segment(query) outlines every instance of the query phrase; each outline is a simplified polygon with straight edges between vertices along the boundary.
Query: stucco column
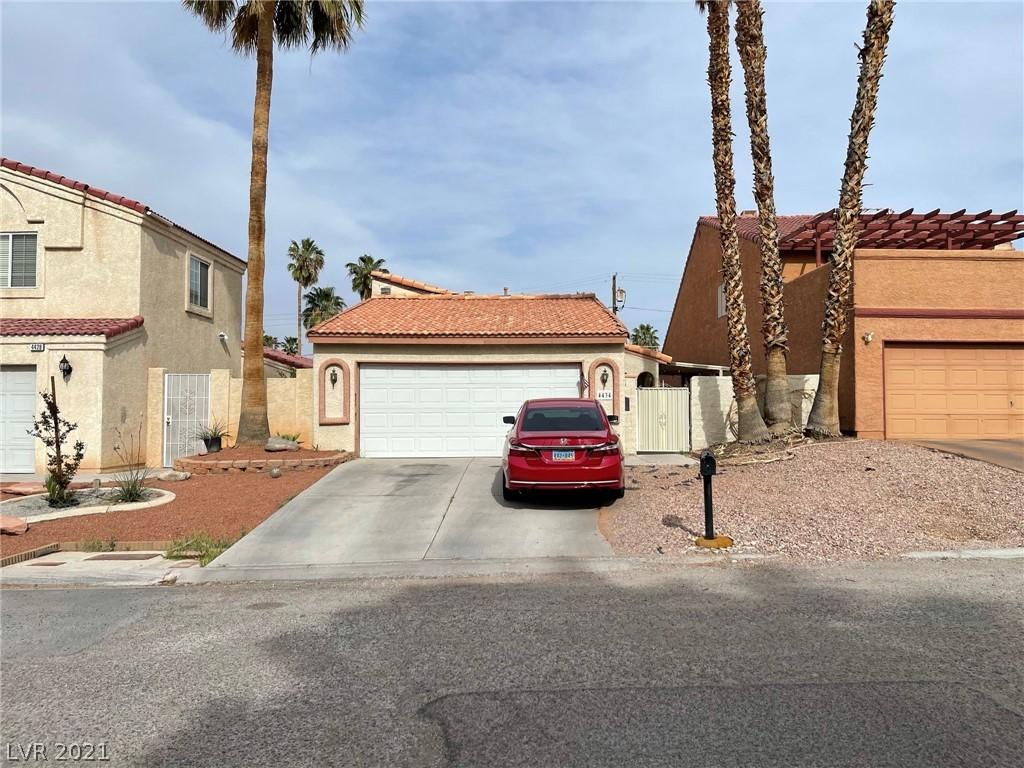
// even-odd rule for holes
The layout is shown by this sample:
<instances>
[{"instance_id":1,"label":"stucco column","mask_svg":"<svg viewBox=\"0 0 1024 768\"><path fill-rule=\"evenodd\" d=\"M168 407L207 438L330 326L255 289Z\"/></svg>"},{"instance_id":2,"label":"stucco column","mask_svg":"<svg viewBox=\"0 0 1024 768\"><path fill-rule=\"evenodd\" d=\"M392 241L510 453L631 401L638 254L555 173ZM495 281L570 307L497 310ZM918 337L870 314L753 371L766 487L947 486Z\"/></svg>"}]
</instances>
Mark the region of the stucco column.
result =
<instances>
[{"instance_id":1,"label":"stucco column","mask_svg":"<svg viewBox=\"0 0 1024 768\"><path fill-rule=\"evenodd\" d=\"M162 467L163 457L164 411L164 387L166 368L149 368L147 385L146 432L146 466L151 467Z\"/></svg>"}]
</instances>

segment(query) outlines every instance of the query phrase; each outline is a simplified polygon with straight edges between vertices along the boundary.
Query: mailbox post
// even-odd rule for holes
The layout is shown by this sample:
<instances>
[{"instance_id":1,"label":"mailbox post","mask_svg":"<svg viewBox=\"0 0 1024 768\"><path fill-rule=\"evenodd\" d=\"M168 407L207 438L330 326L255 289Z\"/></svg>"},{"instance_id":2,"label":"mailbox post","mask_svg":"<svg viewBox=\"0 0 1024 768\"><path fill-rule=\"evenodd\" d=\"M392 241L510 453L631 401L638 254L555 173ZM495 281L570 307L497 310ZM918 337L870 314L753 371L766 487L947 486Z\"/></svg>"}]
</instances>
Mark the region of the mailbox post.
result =
<instances>
[{"instance_id":1,"label":"mailbox post","mask_svg":"<svg viewBox=\"0 0 1024 768\"><path fill-rule=\"evenodd\" d=\"M712 477L717 474L717 462L715 456L710 450L705 450L700 454L699 467L699 473L703 481L704 523L704 535L696 539L696 546L715 549L731 547L733 541L729 536L716 535L714 529L714 518L712 484Z\"/></svg>"}]
</instances>

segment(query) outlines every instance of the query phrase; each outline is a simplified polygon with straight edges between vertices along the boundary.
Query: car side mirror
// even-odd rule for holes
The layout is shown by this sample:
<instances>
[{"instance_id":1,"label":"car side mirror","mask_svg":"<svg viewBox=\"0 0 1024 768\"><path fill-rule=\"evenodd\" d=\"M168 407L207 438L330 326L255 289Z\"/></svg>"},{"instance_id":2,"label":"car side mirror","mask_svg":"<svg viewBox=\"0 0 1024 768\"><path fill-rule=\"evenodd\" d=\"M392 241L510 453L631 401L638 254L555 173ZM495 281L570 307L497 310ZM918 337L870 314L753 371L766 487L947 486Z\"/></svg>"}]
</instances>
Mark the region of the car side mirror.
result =
<instances>
[{"instance_id":1,"label":"car side mirror","mask_svg":"<svg viewBox=\"0 0 1024 768\"><path fill-rule=\"evenodd\" d=\"M619 415L608 415L607 417L609 424L614 425L619 425Z\"/></svg>"},{"instance_id":2,"label":"car side mirror","mask_svg":"<svg viewBox=\"0 0 1024 768\"><path fill-rule=\"evenodd\" d=\"M504 416L502 420L504 424L509 424L511 425L515 423L515 417L513 416Z\"/></svg>"}]
</instances>

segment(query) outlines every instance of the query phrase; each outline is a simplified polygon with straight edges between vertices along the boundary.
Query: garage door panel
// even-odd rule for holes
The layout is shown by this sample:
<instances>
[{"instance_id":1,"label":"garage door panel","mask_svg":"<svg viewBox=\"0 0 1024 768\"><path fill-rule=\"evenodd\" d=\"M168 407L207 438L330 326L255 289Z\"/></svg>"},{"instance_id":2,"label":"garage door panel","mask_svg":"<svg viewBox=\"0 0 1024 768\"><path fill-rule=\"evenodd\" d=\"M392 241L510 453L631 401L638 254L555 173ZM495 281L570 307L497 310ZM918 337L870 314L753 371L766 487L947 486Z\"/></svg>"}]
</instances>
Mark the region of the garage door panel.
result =
<instances>
[{"instance_id":1,"label":"garage door panel","mask_svg":"<svg viewBox=\"0 0 1024 768\"><path fill-rule=\"evenodd\" d=\"M946 437L969 438L975 437L1000 438L1019 435L1024 428L1024 418L1018 418L1017 413L1024 414L1024 399L1016 382L1024 380L1024 345L954 345L930 344L890 346L885 347L885 386L886 436L892 438L939 438Z\"/></svg>"},{"instance_id":2,"label":"garage door panel","mask_svg":"<svg viewBox=\"0 0 1024 768\"><path fill-rule=\"evenodd\" d=\"M525 400L531 397L578 397L579 365L534 364L517 366L447 366L421 365L395 366L362 364L360 368L360 443L362 455L368 457L499 456L509 426L502 423L502 416L514 414Z\"/></svg>"},{"instance_id":3,"label":"garage door panel","mask_svg":"<svg viewBox=\"0 0 1024 768\"><path fill-rule=\"evenodd\" d=\"M36 399L36 370L34 366L5 366L0 369L0 471L11 473L32 473L35 467L35 441L27 432L32 429Z\"/></svg>"}]
</instances>

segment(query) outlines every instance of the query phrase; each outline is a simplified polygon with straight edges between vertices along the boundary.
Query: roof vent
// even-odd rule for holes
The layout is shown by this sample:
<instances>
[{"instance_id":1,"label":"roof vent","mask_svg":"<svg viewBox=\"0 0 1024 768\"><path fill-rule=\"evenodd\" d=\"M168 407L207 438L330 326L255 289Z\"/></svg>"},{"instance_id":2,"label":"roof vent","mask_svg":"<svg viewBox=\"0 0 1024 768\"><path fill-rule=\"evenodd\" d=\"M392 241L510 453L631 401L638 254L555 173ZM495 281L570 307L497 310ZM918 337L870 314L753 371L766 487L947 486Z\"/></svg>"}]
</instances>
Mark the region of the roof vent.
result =
<instances>
[{"instance_id":1,"label":"roof vent","mask_svg":"<svg viewBox=\"0 0 1024 768\"><path fill-rule=\"evenodd\" d=\"M753 216L757 215L757 211L755 210L742 210L739 215L742 216Z\"/></svg>"},{"instance_id":2,"label":"roof vent","mask_svg":"<svg viewBox=\"0 0 1024 768\"><path fill-rule=\"evenodd\" d=\"M464 291L464 295L468 295L467 296L475 294L474 293L474 291L470 290L466 290L468 291Z\"/></svg>"},{"instance_id":3,"label":"roof vent","mask_svg":"<svg viewBox=\"0 0 1024 768\"><path fill-rule=\"evenodd\" d=\"M509 296L509 289L508 287L504 287L503 290L503 295L505 296Z\"/></svg>"}]
</instances>

